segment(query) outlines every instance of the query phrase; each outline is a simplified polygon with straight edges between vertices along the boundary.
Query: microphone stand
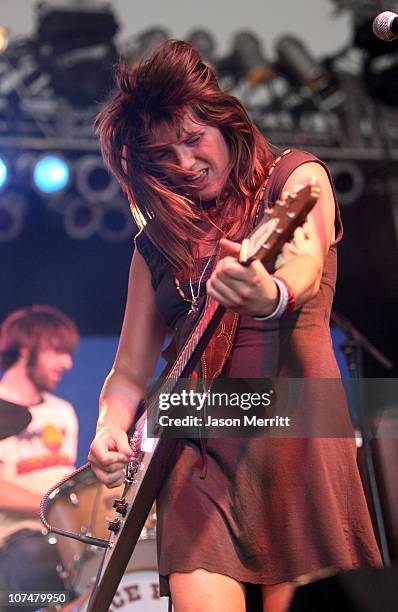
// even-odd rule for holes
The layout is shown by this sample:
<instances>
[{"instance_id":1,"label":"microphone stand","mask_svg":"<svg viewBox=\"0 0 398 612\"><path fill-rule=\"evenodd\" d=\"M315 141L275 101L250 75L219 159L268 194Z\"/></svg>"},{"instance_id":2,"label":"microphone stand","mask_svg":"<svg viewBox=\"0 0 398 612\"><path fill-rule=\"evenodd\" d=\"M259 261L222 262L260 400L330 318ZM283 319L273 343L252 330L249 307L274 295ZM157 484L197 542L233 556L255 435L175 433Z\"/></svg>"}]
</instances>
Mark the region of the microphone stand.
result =
<instances>
[{"instance_id":1,"label":"microphone stand","mask_svg":"<svg viewBox=\"0 0 398 612\"><path fill-rule=\"evenodd\" d=\"M378 350L348 319L333 311L331 315L331 320L348 335L348 340L340 346L346 358L351 380L357 381L356 393L351 394L356 422L355 426L361 434L364 451L367 474L371 499L373 504L374 514L383 562L385 567L391 567L391 559L387 540L384 520L377 481L373 456L370 439L371 436L364 422L364 403L362 379L363 375L363 356L364 350L371 355L386 369L393 369L393 363Z\"/></svg>"}]
</instances>

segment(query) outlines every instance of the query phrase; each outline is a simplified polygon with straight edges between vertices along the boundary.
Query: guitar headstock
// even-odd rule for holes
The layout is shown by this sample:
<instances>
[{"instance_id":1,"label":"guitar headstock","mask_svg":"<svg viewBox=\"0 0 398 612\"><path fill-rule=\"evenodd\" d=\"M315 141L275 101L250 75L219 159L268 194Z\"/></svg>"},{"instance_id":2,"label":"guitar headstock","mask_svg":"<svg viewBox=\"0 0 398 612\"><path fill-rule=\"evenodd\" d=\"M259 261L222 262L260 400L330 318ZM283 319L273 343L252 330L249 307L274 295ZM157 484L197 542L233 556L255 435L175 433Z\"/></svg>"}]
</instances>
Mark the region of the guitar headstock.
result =
<instances>
[{"instance_id":1,"label":"guitar headstock","mask_svg":"<svg viewBox=\"0 0 398 612\"><path fill-rule=\"evenodd\" d=\"M320 189L314 178L307 185L298 185L293 192L286 195L281 199L276 201L274 207L266 210L263 219L242 242L239 260L242 265L248 265L255 259L261 259L265 264L273 259L280 251L284 243L290 240L296 228L303 225L308 214L318 200Z\"/></svg>"}]
</instances>

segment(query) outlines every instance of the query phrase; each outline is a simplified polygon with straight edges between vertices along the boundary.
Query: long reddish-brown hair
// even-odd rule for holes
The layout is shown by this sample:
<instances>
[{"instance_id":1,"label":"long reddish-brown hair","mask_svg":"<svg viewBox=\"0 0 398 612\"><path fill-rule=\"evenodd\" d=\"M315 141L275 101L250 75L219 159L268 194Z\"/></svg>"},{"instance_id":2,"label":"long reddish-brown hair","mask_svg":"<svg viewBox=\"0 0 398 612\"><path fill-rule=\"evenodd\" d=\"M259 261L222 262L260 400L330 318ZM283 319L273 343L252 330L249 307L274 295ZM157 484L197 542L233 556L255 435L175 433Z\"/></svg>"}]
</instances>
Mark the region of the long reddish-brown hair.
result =
<instances>
[{"instance_id":1,"label":"long reddish-brown hair","mask_svg":"<svg viewBox=\"0 0 398 612\"><path fill-rule=\"evenodd\" d=\"M262 135L252 122L240 101L220 89L213 70L203 62L199 53L185 41L168 40L156 49L151 57L132 69L120 64L117 73L117 89L97 117L96 122L104 159L127 195L135 221L171 264L176 274L184 275L193 268L195 255L203 233L197 221L205 215L194 201L184 193L182 170L168 163L157 163L150 154L157 145L156 138L157 128L164 122L177 128L187 112L199 122L219 128L229 148L231 161L231 172L223 193L219 197L220 202L229 202L217 223L224 235L238 240L252 224L268 169L274 157ZM169 181L170 171L181 175L181 187L178 188Z\"/></svg>"}]
</instances>

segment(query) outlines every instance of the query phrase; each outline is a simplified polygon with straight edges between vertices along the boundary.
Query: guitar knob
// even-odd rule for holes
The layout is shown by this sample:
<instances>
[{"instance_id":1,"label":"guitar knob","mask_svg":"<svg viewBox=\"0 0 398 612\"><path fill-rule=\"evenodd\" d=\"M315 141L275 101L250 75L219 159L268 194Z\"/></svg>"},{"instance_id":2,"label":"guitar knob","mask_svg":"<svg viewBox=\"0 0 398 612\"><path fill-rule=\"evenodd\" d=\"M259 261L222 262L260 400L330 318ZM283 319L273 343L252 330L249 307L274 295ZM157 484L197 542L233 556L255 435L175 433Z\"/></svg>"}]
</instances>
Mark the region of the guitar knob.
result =
<instances>
[{"instance_id":1,"label":"guitar knob","mask_svg":"<svg viewBox=\"0 0 398 612\"><path fill-rule=\"evenodd\" d=\"M123 517L125 517L127 513L128 503L123 499L116 499L113 504L113 508L115 508L116 512L120 513Z\"/></svg>"},{"instance_id":2,"label":"guitar knob","mask_svg":"<svg viewBox=\"0 0 398 612\"><path fill-rule=\"evenodd\" d=\"M108 524L108 530L116 534L119 532L121 523L119 519L118 518L113 521L110 521Z\"/></svg>"}]
</instances>

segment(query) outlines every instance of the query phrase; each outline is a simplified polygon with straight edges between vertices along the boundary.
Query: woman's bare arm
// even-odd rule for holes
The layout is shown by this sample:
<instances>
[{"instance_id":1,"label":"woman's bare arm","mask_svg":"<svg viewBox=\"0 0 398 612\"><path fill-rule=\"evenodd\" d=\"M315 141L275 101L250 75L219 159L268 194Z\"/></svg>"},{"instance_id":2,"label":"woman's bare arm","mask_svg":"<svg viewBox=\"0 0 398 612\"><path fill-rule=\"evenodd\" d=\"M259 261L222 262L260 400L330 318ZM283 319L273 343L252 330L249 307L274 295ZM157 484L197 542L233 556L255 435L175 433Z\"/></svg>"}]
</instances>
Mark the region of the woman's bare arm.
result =
<instances>
[{"instance_id":1,"label":"woman's bare arm","mask_svg":"<svg viewBox=\"0 0 398 612\"><path fill-rule=\"evenodd\" d=\"M306 231L299 227L295 233L296 253L292 254L286 244L283 250L285 264L277 270L277 274L288 282L296 296L296 305L300 306L313 297L319 289L325 257L334 239L335 204L332 189L326 172L320 164L313 162L302 165L293 172L285 183L284 191L292 192L297 185L307 183L313 176L320 185L320 195L316 205L307 218ZM229 254L218 263L207 284L207 291L227 308L251 316L268 314L274 310L278 299L278 290L274 282L260 261L255 261L248 267L241 266L236 259L240 246L224 239L223 245Z\"/></svg>"},{"instance_id":2,"label":"woman's bare arm","mask_svg":"<svg viewBox=\"0 0 398 612\"><path fill-rule=\"evenodd\" d=\"M140 253L136 250L133 257L129 278L129 287L124 319L118 349L113 367L106 379L100 397L99 415L96 435L90 447L89 458L93 470L99 479L109 486L117 486L121 483L123 468L131 453L126 433L134 419L139 402L144 397L152 376L165 338L166 328L155 307L155 297L149 269Z\"/></svg>"}]
</instances>

